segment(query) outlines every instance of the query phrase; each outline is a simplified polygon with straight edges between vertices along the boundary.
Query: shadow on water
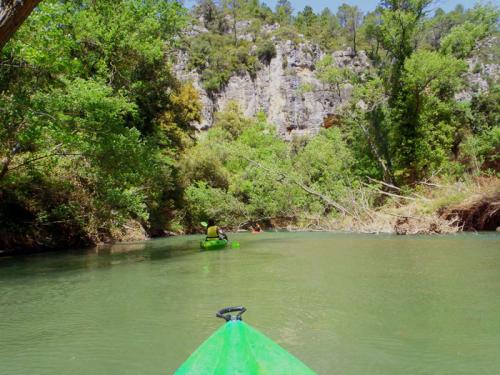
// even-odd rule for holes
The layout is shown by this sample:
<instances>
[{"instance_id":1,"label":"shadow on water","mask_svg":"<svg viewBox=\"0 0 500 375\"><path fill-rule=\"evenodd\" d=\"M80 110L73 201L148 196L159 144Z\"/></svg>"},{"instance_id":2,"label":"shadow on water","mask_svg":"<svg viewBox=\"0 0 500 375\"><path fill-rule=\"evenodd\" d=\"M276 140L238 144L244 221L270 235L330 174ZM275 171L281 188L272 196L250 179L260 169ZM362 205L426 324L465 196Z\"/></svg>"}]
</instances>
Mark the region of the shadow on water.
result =
<instances>
[{"instance_id":1,"label":"shadow on water","mask_svg":"<svg viewBox=\"0 0 500 375\"><path fill-rule=\"evenodd\" d=\"M81 270L89 270L109 268L114 266L144 262L150 262L170 260L200 253L199 242L203 237L198 235L157 239L141 242L104 245L89 249L71 249L65 252L54 252L0 257L0 280L3 280L41 275L45 276ZM230 237L243 243L246 250L258 250L262 248L270 248L298 240L304 237L303 233L278 232L256 236L245 233L234 234ZM315 238L328 240L332 238L339 240L349 240L354 237L358 243L377 239L381 244L387 241L398 241L403 249L408 240L425 241L431 239L427 236L408 236L404 238L392 235L357 235L346 233L335 233L322 232L314 234ZM460 241L464 238L471 239L470 233L452 236L435 236L431 238L433 242L456 240ZM486 240L498 240L497 233L483 233L477 237Z\"/></svg>"},{"instance_id":2,"label":"shadow on water","mask_svg":"<svg viewBox=\"0 0 500 375\"><path fill-rule=\"evenodd\" d=\"M71 249L65 252L50 252L26 255L8 256L0 258L0 280L24 277L32 277L36 275L43 275L58 274L64 272L72 272L80 270L88 270L106 268L121 265L149 261L160 261L199 253L199 246L200 236L182 236L184 237L164 238L141 242L103 245L88 249Z\"/></svg>"}]
</instances>

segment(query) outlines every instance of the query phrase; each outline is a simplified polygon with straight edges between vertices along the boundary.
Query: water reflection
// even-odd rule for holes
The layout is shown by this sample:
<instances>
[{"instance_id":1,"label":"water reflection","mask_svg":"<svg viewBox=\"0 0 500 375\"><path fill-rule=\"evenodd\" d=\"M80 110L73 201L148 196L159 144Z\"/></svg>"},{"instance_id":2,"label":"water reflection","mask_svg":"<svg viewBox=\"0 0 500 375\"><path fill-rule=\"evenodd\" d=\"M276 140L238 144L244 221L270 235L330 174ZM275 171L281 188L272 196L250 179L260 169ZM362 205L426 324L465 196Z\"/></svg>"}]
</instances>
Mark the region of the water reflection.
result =
<instances>
[{"instance_id":1,"label":"water reflection","mask_svg":"<svg viewBox=\"0 0 500 375\"><path fill-rule=\"evenodd\" d=\"M0 257L0 280L12 277L30 277L36 275L46 275L50 273L70 272L78 270L89 270L147 261L159 261L192 254L199 252L199 242L200 236L187 236L180 238L161 239L144 242L112 244L101 245L94 248L78 250L71 250L67 252L51 252L18 256Z\"/></svg>"},{"instance_id":2,"label":"water reflection","mask_svg":"<svg viewBox=\"0 0 500 375\"><path fill-rule=\"evenodd\" d=\"M142 243L122 244L62 254L46 254L0 260L0 316L9 318L0 320L0 373L73 374L171 373L197 346L221 324L213 315L216 310L229 305L242 304L249 308L244 318L321 374L496 373L500 366L500 235L424 237L367 236L321 233L267 233L257 236L238 234L233 237L242 244L241 249L207 252L199 252L199 236L163 239Z\"/></svg>"}]
</instances>

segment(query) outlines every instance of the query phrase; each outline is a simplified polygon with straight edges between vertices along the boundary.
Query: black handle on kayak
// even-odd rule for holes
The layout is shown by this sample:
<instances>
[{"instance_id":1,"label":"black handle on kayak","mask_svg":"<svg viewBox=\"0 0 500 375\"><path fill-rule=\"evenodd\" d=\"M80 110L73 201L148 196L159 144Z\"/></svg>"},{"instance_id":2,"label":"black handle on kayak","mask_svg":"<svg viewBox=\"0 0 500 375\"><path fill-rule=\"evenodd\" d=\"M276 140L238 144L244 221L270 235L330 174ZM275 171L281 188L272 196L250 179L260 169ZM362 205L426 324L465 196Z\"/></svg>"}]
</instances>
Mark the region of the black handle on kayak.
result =
<instances>
[{"instance_id":1,"label":"black handle on kayak","mask_svg":"<svg viewBox=\"0 0 500 375\"><path fill-rule=\"evenodd\" d=\"M237 320L242 320L241 316L246 310L246 308L242 306L238 306L240 307L228 307L220 310L216 313L216 317L224 319L227 322ZM238 314L234 316L230 314L232 312L238 312Z\"/></svg>"}]
</instances>

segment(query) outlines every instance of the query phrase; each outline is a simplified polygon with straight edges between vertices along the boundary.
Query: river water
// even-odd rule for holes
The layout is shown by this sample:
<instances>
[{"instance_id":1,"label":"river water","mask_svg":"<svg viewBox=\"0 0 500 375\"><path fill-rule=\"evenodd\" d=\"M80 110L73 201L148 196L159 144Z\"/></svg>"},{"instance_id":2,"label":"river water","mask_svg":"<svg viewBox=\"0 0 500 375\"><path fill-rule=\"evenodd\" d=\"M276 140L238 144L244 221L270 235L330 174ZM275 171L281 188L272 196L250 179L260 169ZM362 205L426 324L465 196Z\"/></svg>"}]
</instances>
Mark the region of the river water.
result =
<instances>
[{"instance_id":1,"label":"river water","mask_svg":"<svg viewBox=\"0 0 500 375\"><path fill-rule=\"evenodd\" d=\"M199 236L180 237L87 251L0 259L0 374L170 374L223 322L213 316L219 308L240 304L249 308L243 319L277 342L320 374L500 374L500 234L407 237L317 233L266 233L259 235L241 234L232 236L242 244L240 249L209 252L198 251Z\"/></svg>"}]
</instances>

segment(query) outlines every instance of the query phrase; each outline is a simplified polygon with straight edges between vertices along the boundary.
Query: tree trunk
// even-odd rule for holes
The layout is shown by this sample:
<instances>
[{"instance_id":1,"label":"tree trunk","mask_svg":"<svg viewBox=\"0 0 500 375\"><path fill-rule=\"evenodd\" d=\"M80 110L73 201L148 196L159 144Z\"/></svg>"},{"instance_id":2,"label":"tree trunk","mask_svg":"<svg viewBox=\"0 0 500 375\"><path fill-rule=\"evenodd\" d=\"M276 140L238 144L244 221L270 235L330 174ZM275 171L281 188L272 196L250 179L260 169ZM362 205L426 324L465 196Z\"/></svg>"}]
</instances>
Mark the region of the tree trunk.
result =
<instances>
[{"instance_id":1,"label":"tree trunk","mask_svg":"<svg viewBox=\"0 0 500 375\"><path fill-rule=\"evenodd\" d=\"M237 9L236 11L237 4L235 0L233 0L232 5L233 9L233 23L234 39L234 43L236 47L238 43L237 34Z\"/></svg>"},{"instance_id":2,"label":"tree trunk","mask_svg":"<svg viewBox=\"0 0 500 375\"><path fill-rule=\"evenodd\" d=\"M15 155L19 152L21 147L20 147L19 143L17 143L8 154L6 157L4 157L0 163L0 180L2 180L5 176L9 170L9 167L11 162Z\"/></svg>"},{"instance_id":3,"label":"tree trunk","mask_svg":"<svg viewBox=\"0 0 500 375\"><path fill-rule=\"evenodd\" d=\"M356 29L356 20L354 20L353 35L353 50L355 57L357 54L356 37L357 30Z\"/></svg>"},{"instance_id":4,"label":"tree trunk","mask_svg":"<svg viewBox=\"0 0 500 375\"><path fill-rule=\"evenodd\" d=\"M0 0L0 52L5 45L19 27L31 13L41 0Z\"/></svg>"}]
</instances>

